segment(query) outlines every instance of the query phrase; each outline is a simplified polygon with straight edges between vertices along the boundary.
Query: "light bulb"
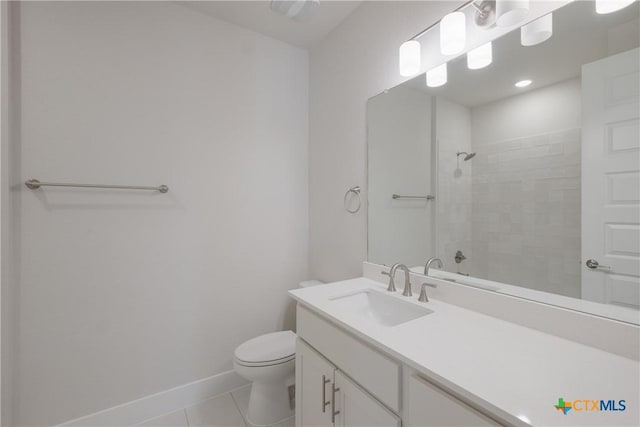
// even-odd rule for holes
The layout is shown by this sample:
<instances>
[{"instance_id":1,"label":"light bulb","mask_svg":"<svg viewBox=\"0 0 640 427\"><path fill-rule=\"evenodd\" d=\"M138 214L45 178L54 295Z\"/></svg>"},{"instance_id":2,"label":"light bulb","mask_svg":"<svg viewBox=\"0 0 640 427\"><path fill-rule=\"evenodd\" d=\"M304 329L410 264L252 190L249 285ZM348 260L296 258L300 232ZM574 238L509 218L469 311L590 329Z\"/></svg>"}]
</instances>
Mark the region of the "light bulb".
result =
<instances>
[{"instance_id":1,"label":"light bulb","mask_svg":"<svg viewBox=\"0 0 640 427\"><path fill-rule=\"evenodd\" d=\"M521 44L524 46L532 46L543 42L551 37L553 32L553 23L552 14L548 14L526 25L521 28Z\"/></svg>"},{"instance_id":2,"label":"light bulb","mask_svg":"<svg viewBox=\"0 0 640 427\"><path fill-rule=\"evenodd\" d=\"M515 83L514 85L519 88L523 88L529 86L532 82L531 80L527 79L523 80L522 80Z\"/></svg>"},{"instance_id":3,"label":"light bulb","mask_svg":"<svg viewBox=\"0 0 640 427\"><path fill-rule=\"evenodd\" d=\"M399 71L401 76L412 76L416 74L420 71L421 63L421 47L419 42L415 40L411 40L406 42L405 42L400 46L399 53Z\"/></svg>"},{"instance_id":4,"label":"light bulb","mask_svg":"<svg viewBox=\"0 0 640 427\"><path fill-rule=\"evenodd\" d=\"M441 86L447 83L447 65L448 64L444 63L439 66L431 70L427 71L426 76L426 82L427 86L433 88Z\"/></svg>"},{"instance_id":5,"label":"light bulb","mask_svg":"<svg viewBox=\"0 0 640 427\"><path fill-rule=\"evenodd\" d=\"M519 23L526 17L529 12L529 0L496 0L496 25L500 27L508 27Z\"/></svg>"},{"instance_id":6,"label":"light bulb","mask_svg":"<svg viewBox=\"0 0 640 427\"><path fill-rule=\"evenodd\" d=\"M447 14L443 17L440 23L440 50L443 55L454 55L463 51L466 43L466 18L463 12L455 12Z\"/></svg>"},{"instance_id":7,"label":"light bulb","mask_svg":"<svg viewBox=\"0 0 640 427\"><path fill-rule=\"evenodd\" d=\"M634 2L634 0L596 0L596 12L599 14L606 14L618 11L628 6Z\"/></svg>"},{"instance_id":8,"label":"light bulb","mask_svg":"<svg viewBox=\"0 0 640 427\"><path fill-rule=\"evenodd\" d=\"M485 44L468 52L467 55L467 64L469 69L474 70L484 68L492 63L492 44L493 43L489 42Z\"/></svg>"}]
</instances>

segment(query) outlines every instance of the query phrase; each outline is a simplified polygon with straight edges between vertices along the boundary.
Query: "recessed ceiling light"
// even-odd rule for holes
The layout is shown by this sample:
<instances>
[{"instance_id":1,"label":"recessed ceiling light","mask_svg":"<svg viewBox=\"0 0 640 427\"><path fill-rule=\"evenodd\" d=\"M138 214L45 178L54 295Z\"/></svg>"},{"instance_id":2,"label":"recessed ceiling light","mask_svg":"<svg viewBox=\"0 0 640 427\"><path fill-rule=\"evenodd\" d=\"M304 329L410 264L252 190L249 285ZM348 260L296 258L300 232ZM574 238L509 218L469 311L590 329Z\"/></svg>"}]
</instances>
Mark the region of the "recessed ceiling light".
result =
<instances>
[{"instance_id":1,"label":"recessed ceiling light","mask_svg":"<svg viewBox=\"0 0 640 427\"><path fill-rule=\"evenodd\" d=\"M532 82L531 80L525 79L526 80L522 80L515 83L515 86L519 88L523 88L529 86Z\"/></svg>"}]
</instances>

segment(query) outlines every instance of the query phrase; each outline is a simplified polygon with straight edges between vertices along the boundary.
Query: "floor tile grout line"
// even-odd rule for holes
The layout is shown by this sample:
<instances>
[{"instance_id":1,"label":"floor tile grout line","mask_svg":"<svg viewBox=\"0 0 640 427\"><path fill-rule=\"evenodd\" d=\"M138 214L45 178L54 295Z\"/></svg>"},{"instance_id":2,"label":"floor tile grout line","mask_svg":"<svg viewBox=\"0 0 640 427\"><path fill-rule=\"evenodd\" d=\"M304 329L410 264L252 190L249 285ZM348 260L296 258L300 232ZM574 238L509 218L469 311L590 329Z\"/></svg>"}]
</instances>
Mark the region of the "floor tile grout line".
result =
<instances>
[{"instance_id":1,"label":"floor tile grout line","mask_svg":"<svg viewBox=\"0 0 640 427\"><path fill-rule=\"evenodd\" d=\"M245 414L243 414L237 401L235 397L232 392L229 392L229 396L230 395L235 406L237 410L240 414L243 421L245 425L245 427L249 427L251 425L245 417Z\"/></svg>"}]
</instances>

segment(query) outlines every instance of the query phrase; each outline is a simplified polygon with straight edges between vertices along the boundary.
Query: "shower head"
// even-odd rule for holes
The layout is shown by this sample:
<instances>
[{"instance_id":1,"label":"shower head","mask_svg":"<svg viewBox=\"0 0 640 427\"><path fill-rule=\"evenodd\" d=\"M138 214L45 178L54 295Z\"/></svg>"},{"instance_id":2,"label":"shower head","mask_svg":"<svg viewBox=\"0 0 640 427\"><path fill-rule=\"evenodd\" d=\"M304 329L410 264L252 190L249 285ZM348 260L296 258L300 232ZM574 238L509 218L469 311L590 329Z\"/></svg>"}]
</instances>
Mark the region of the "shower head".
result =
<instances>
[{"instance_id":1,"label":"shower head","mask_svg":"<svg viewBox=\"0 0 640 427\"><path fill-rule=\"evenodd\" d=\"M470 153L464 152L459 152L457 153L457 157L458 157L462 155L466 155L465 156L463 160L466 161L467 161L473 158L476 154L475 152Z\"/></svg>"}]
</instances>

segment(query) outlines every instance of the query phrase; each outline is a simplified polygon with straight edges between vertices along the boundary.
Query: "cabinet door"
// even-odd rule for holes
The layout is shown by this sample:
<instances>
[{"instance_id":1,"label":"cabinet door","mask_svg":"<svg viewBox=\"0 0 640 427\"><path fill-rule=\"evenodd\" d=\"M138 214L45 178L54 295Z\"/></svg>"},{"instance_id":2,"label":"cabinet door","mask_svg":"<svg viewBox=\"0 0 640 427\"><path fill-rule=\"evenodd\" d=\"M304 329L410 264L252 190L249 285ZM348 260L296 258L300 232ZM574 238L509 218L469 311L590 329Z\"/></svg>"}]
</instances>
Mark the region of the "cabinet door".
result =
<instances>
[{"instance_id":1,"label":"cabinet door","mask_svg":"<svg viewBox=\"0 0 640 427\"><path fill-rule=\"evenodd\" d=\"M332 427L331 406L331 396L335 367L298 337L296 348L296 427Z\"/></svg>"},{"instance_id":2,"label":"cabinet door","mask_svg":"<svg viewBox=\"0 0 640 427\"><path fill-rule=\"evenodd\" d=\"M377 400L349 379L341 371L335 371L335 383L336 391L332 392L334 407L329 409L336 411L335 420L335 427L399 427L401 423L400 419Z\"/></svg>"},{"instance_id":3,"label":"cabinet door","mask_svg":"<svg viewBox=\"0 0 640 427\"><path fill-rule=\"evenodd\" d=\"M467 427L496 426L500 425L433 384L415 375L409 378L407 406L408 419L407 427Z\"/></svg>"}]
</instances>

